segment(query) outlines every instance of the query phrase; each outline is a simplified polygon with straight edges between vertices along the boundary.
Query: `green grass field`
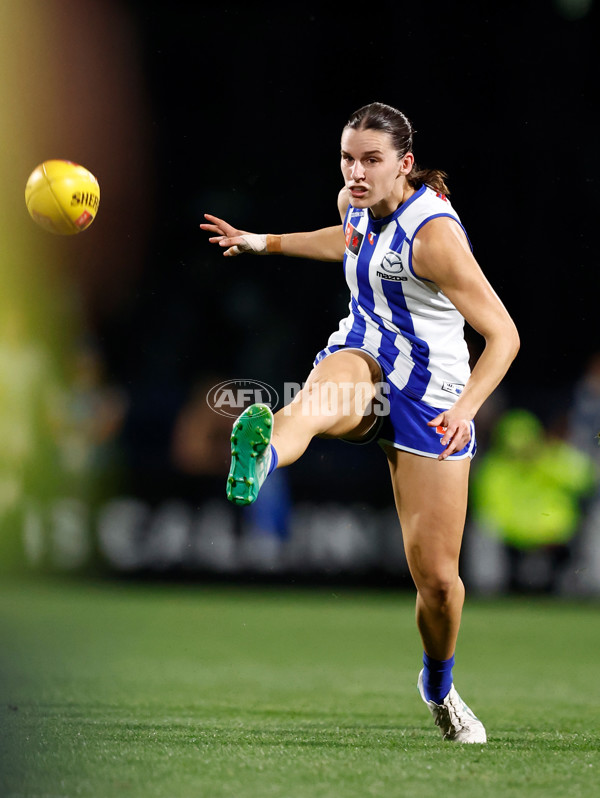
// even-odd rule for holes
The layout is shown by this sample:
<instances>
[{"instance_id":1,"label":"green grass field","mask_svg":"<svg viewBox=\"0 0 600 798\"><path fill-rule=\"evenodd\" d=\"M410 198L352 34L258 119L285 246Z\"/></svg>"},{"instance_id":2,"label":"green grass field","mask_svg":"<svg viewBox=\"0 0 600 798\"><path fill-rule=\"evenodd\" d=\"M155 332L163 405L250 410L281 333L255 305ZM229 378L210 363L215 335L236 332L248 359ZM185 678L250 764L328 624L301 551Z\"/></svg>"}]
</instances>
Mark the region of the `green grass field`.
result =
<instances>
[{"instance_id":1,"label":"green grass field","mask_svg":"<svg viewBox=\"0 0 600 798\"><path fill-rule=\"evenodd\" d=\"M421 652L414 624L412 595L339 590L297 591L192 586L115 584L8 580L0 589L1 736L0 795L4 798L114 797L349 798L372 796L503 796L600 796L600 694L598 664L600 625L598 604L542 600L470 601L466 607L455 675L457 688L488 726L489 745L458 746L443 742L415 688Z\"/></svg>"}]
</instances>

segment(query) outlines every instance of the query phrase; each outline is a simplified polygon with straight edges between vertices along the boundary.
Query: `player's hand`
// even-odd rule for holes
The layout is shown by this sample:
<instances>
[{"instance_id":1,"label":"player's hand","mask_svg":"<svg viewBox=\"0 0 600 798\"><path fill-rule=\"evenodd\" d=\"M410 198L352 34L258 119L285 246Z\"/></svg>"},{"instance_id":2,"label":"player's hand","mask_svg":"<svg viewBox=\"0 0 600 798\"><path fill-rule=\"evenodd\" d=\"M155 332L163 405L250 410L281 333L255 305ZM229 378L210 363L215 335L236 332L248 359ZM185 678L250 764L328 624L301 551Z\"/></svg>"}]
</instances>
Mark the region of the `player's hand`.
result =
<instances>
[{"instance_id":1,"label":"player's hand","mask_svg":"<svg viewBox=\"0 0 600 798\"><path fill-rule=\"evenodd\" d=\"M217 233L209 238L210 243L216 243L221 247L225 249L224 256L235 256L245 252L252 252L256 254L267 254L266 235L258 235L237 229L223 220L209 214L203 214L209 222L200 224L200 228L208 232Z\"/></svg>"},{"instance_id":2,"label":"player's hand","mask_svg":"<svg viewBox=\"0 0 600 798\"><path fill-rule=\"evenodd\" d=\"M438 460L445 460L451 455L461 450L467 445L471 438L471 419L464 416L456 406L444 411L427 423L429 427L437 427L439 432L443 432L440 444L446 448L438 455Z\"/></svg>"}]
</instances>

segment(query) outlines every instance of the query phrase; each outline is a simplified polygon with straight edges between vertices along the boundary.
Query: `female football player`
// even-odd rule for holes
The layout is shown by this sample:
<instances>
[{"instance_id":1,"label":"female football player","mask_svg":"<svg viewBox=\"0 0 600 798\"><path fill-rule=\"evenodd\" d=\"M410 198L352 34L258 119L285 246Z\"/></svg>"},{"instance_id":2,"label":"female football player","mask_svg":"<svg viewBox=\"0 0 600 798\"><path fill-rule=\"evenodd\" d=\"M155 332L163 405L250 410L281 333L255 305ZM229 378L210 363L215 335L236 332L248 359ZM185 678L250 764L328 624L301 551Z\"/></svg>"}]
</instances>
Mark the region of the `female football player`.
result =
<instances>
[{"instance_id":1,"label":"female football player","mask_svg":"<svg viewBox=\"0 0 600 798\"><path fill-rule=\"evenodd\" d=\"M239 504L251 504L270 471L297 461L315 435L358 441L378 440L387 457L410 571L417 589L416 618L425 653L417 686L444 738L463 743L486 743L485 727L460 698L453 685L454 656L465 593L458 567L466 511L470 462L476 447L473 420L478 409L499 383L519 350L519 338L515 325L474 258L463 226L449 201L444 172L418 169L413 154L413 129L403 112L379 102L357 109L344 127L341 139L341 167L344 183L337 201L342 224L310 232L279 235L247 233L208 213L203 227L229 258L244 252L273 253L325 261L342 261L350 293L349 311L318 356L304 386L292 403L272 415L267 405L252 405L235 421L232 436L232 463L227 486L228 499ZM471 373L463 331L465 319L483 338L486 345Z\"/></svg>"}]
</instances>

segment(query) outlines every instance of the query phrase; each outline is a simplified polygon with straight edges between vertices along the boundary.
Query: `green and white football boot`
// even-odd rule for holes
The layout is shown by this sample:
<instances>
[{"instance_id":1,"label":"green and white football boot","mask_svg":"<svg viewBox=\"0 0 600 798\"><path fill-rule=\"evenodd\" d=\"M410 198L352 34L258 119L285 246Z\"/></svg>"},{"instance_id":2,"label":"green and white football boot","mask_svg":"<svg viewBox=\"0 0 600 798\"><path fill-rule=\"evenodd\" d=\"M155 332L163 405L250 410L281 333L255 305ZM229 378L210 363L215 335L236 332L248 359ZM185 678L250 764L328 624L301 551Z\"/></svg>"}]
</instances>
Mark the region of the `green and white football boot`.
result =
<instances>
[{"instance_id":1,"label":"green and white football boot","mask_svg":"<svg viewBox=\"0 0 600 798\"><path fill-rule=\"evenodd\" d=\"M238 505L249 505L255 501L267 475L271 461L271 448L270 443L273 430L273 414L266 404L252 404L236 420L233 426L231 438L231 452L232 456L226 491L228 500Z\"/></svg>"}]
</instances>

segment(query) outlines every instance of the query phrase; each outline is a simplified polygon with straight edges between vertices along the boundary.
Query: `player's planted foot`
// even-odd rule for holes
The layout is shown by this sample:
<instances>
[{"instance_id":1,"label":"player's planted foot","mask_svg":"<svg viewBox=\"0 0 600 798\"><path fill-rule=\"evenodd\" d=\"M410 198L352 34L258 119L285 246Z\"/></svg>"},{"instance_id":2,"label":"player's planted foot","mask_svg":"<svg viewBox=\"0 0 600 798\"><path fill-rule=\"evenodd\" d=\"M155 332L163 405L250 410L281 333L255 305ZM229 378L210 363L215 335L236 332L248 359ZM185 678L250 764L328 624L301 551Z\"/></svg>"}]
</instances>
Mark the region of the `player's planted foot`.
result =
<instances>
[{"instance_id":1,"label":"player's planted foot","mask_svg":"<svg viewBox=\"0 0 600 798\"><path fill-rule=\"evenodd\" d=\"M234 423L231 438L231 447L232 459L227 484L227 498L232 502L239 505L247 505L254 502L268 473L271 459L271 449L270 442L273 430L273 415L269 407L263 404L253 404L244 411Z\"/></svg>"},{"instance_id":2,"label":"player's planted foot","mask_svg":"<svg viewBox=\"0 0 600 798\"><path fill-rule=\"evenodd\" d=\"M435 723L439 728L443 739L461 743L487 743L487 738L485 728L481 722L462 700L453 685L441 704L437 704L433 701L427 700L423 685L423 671L420 671L418 679L418 687L421 697L428 707L434 719Z\"/></svg>"}]
</instances>

